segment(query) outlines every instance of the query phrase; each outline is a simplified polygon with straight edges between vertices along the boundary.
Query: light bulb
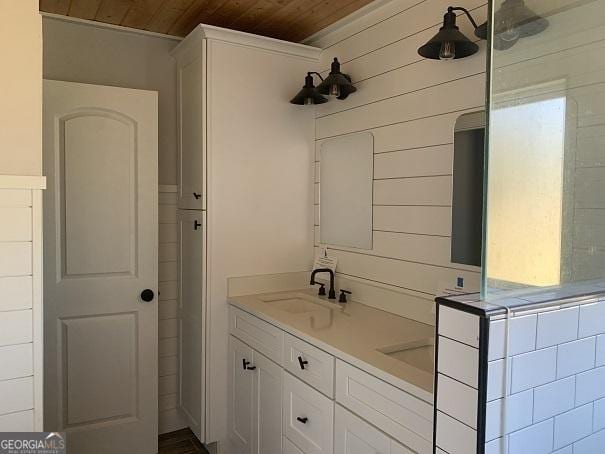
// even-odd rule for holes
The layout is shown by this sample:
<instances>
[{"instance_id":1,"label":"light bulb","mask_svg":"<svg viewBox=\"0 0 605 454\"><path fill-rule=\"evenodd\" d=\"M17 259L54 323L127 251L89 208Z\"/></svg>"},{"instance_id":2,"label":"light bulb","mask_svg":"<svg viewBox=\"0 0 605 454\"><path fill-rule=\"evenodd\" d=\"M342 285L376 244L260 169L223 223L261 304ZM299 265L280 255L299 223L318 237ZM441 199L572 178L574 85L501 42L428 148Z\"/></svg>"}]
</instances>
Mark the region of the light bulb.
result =
<instances>
[{"instance_id":1,"label":"light bulb","mask_svg":"<svg viewBox=\"0 0 605 454\"><path fill-rule=\"evenodd\" d=\"M508 16L500 21L497 28L498 32L498 37L504 41L510 42L515 41L519 38L520 32L513 19Z\"/></svg>"},{"instance_id":2,"label":"light bulb","mask_svg":"<svg viewBox=\"0 0 605 454\"><path fill-rule=\"evenodd\" d=\"M330 93L328 93L332 96L336 96L336 97L340 96L340 86L337 84L331 84L330 87Z\"/></svg>"},{"instance_id":3,"label":"light bulb","mask_svg":"<svg viewBox=\"0 0 605 454\"><path fill-rule=\"evenodd\" d=\"M439 59L442 60L451 60L455 58L455 43L450 41L444 41L441 45L439 55Z\"/></svg>"}]
</instances>

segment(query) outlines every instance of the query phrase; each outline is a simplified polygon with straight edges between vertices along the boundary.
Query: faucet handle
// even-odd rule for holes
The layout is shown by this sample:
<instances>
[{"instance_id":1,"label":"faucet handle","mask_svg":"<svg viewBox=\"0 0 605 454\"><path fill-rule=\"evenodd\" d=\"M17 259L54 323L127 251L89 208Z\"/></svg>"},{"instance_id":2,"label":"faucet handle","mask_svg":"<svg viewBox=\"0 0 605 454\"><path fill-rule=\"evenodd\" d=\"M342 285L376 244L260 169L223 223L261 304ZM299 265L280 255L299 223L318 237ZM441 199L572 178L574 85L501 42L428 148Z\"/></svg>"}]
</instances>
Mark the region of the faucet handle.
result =
<instances>
[{"instance_id":1,"label":"faucet handle","mask_svg":"<svg viewBox=\"0 0 605 454\"><path fill-rule=\"evenodd\" d=\"M326 295L325 284L321 283L317 283L321 286L320 287L318 290L318 295L320 296L324 296Z\"/></svg>"},{"instance_id":2,"label":"faucet handle","mask_svg":"<svg viewBox=\"0 0 605 454\"><path fill-rule=\"evenodd\" d=\"M347 294L351 296L352 292L347 290L341 289L340 291L339 302L342 303L346 303L347 301Z\"/></svg>"}]
</instances>

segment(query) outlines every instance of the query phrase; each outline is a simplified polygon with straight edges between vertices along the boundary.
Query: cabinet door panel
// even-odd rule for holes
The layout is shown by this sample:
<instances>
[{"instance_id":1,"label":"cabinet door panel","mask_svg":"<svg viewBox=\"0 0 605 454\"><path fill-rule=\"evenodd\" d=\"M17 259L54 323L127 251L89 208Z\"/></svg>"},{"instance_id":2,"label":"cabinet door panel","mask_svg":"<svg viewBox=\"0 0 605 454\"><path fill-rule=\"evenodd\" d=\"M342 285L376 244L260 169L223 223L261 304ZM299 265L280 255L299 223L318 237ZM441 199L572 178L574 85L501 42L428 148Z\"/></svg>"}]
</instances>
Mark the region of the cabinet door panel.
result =
<instances>
[{"instance_id":1,"label":"cabinet door panel","mask_svg":"<svg viewBox=\"0 0 605 454\"><path fill-rule=\"evenodd\" d=\"M388 437L372 426L339 405L336 405L335 414L335 454L389 454L391 441Z\"/></svg>"},{"instance_id":2,"label":"cabinet door panel","mask_svg":"<svg viewBox=\"0 0 605 454\"><path fill-rule=\"evenodd\" d=\"M253 350L243 343L230 335L229 340L229 378L228 389L229 397L228 424L229 438L235 454L253 454L253 446L254 420L253 415L254 379L254 371L244 367L244 364L252 365L253 357Z\"/></svg>"},{"instance_id":3,"label":"cabinet door panel","mask_svg":"<svg viewBox=\"0 0 605 454\"><path fill-rule=\"evenodd\" d=\"M188 425L200 440L205 440L204 402L205 400L204 365L203 361L205 348L204 339L205 314L204 307L204 220L202 212L179 210L178 215L178 288L179 302L178 309L179 333L179 351L181 359L179 363L180 392L179 401L180 409Z\"/></svg>"},{"instance_id":4,"label":"cabinet door panel","mask_svg":"<svg viewBox=\"0 0 605 454\"><path fill-rule=\"evenodd\" d=\"M203 43L199 42L199 46L180 58L177 64L178 94L178 179L179 186L178 195L178 207L184 209L205 209L206 196L204 187L205 159L204 134L205 130L204 117L204 99L203 68Z\"/></svg>"},{"instance_id":5,"label":"cabinet door panel","mask_svg":"<svg viewBox=\"0 0 605 454\"><path fill-rule=\"evenodd\" d=\"M274 453L278 453L282 452L282 429L281 425L282 417L282 394L281 396L283 371L281 367L271 361L258 352L254 351L255 381L255 387L256 394L254 398L255 407L253 411L254 418L255 454Z\"/></svg>"}]
</instances>

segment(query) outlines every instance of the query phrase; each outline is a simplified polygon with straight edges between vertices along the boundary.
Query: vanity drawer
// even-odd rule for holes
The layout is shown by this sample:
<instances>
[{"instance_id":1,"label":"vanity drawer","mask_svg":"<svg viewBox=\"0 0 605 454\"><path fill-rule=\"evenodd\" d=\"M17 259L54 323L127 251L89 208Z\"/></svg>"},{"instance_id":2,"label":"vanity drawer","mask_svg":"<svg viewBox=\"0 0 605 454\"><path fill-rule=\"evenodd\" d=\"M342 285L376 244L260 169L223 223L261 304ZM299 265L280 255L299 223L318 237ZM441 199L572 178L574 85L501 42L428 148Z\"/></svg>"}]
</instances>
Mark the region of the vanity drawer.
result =
<instances>
[{"instance_id":1,"label":"vanity drawer","mask_svg":"<svg viewBox=\"0 0 605 454\"><path fill-rule=\"evenodd\" d=\"M332 454L333 448L333 426L334 402L287 372L284 374L283 397L283 434L305 454Z\"/></svg>"},{"instance_id":2,"label":"vanity drawer","mask_svg":"<svg viewBox=\"0 0 605 454\"><path fill-rule=\"evenodd\" d=\"M230 305L229 323L230 327L230 333L267 357L277 363L281 363L284 332L278 328L250 314Z\"/></svg>"},{"instance_id":3,"label":"vanity drawer","mask_svg":"<svg viewBox=\"0 0 605 454\"><path fill-rule=\"evenodd\" d=\"M340 360L336 360L336 401L363 418L403 444L414 452L422 454L432 454L433 420L433 406L426 402L367 373Z\"/></svg>"},{"instance_id":4,"label":"vanity drawer","mask_svg":"<svg viewBox=\"0 0 605 454\"><path fill-rule=\"evenodd\" d=\"M294 375L301 379L329 397L334 398L334 357L331 355L287 333L284 335L284 350L283 367Z\"/></svg>"}]
</instances>

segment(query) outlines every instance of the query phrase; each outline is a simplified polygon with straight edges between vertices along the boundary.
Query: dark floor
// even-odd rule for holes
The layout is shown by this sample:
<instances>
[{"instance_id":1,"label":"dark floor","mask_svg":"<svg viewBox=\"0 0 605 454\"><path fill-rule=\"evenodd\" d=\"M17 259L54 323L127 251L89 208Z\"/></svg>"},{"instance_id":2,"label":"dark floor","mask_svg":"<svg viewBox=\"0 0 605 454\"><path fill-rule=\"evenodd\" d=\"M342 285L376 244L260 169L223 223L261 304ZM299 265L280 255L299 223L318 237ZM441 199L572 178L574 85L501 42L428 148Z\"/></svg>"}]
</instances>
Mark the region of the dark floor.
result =
<instances>
[{"instance_id":1,"label":"dark floor","mask_svg":"<svg viewBox=\"0 0 605 454\"><path fill-rule=\"evenodd\" d=\"M165 434L159 436L159 454L194 454L198 453L203 454L208 454L208 452L191 431L189 428Z\"/></svg>"}]
</instances>

